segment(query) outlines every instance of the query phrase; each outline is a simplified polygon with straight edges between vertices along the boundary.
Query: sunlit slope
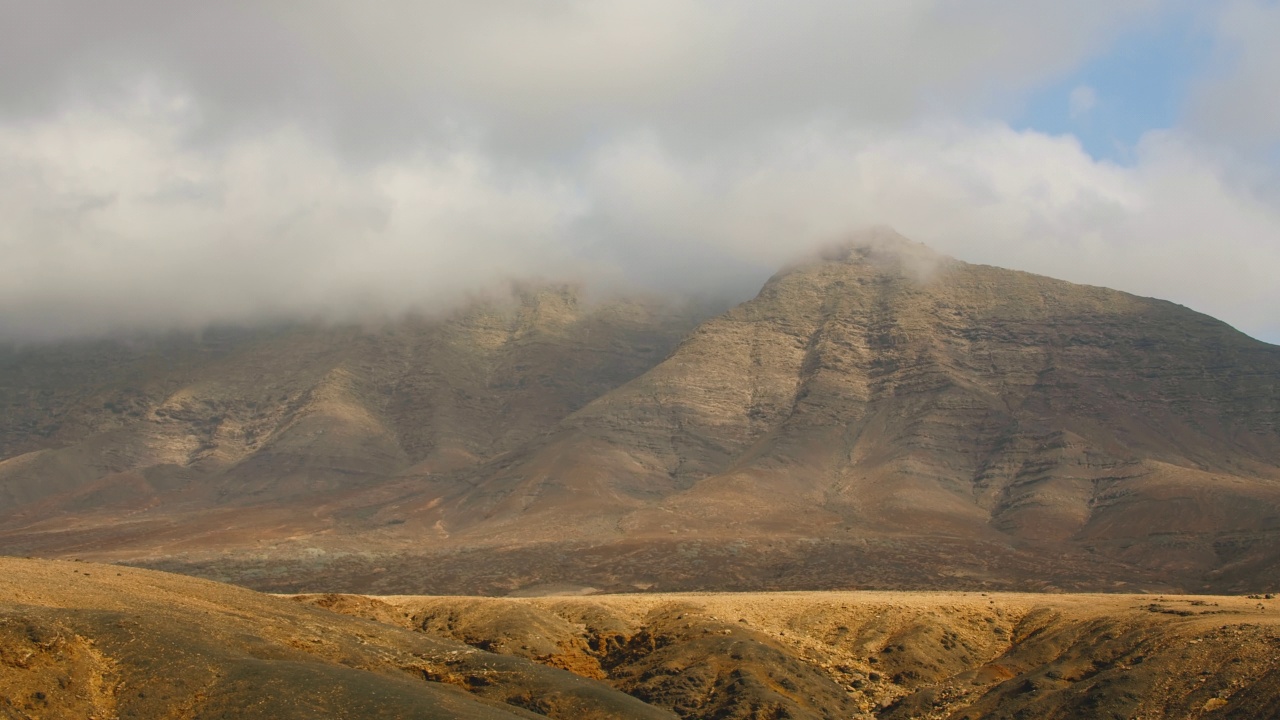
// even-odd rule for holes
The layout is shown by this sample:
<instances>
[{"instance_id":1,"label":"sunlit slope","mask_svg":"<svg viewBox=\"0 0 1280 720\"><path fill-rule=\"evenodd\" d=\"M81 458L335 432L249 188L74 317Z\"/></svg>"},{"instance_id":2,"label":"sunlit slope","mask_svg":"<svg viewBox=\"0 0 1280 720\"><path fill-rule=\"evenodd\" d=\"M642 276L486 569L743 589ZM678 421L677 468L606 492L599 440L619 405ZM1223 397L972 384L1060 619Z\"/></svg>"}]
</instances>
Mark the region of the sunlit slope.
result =
<instances>
[{"instance_id":1,"label":"sunlit slope","mask_svg":"<svg viewBox=\"0 0 1280 720\"><path fill-rule=\"evenodd\" d=\"M11 716L55 719L208 717L247 718L470 718L478 720L539 717L584 718L668 718L672 716L596 682L520 659L490 655L449 640L338 615L284 599L183 576L84 563L0 558L0 708ZM482 687L465 679L487 677Z\"/></svg>"}]
</instances>

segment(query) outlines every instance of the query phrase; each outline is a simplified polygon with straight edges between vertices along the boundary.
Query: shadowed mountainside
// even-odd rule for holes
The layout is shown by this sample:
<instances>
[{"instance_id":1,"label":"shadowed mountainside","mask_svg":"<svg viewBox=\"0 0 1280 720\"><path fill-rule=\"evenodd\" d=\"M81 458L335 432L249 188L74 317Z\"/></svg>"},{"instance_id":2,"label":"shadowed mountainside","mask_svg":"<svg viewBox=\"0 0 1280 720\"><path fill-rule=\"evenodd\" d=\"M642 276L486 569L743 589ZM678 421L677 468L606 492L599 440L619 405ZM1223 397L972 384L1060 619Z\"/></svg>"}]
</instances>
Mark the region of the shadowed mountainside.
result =
<instances>
[{"instance_id":1,"label":"shadowed mountainside","mask_svg":"<svg viewBox=\"0 0 1280 720\"><path fill-rule=\"evenodd\" d=\"M536 364L509 320L414 347L357 334L345 348L377 347L344 364L319 363L306 384L305 407L248 452L217 430L204 436L167 408L200 406L176 388L112 430L75 434L84 413L67 411L45 450L33 430L7 430L5 445L30 451L0 464L0 485L9 499L0 544L11 551L139 562L282 591L322 589L374 592L510 592L551 583L602 589L771 589L864 586L1034 589L1275 590L1280 576L1280 350L1175 304L946 258L888 231L880 231L774 276L754 299L701 324L665 355L683 316L644 315L631 323L579 314L560 335L544 331ZM228 380L256 394L302 374L296 363L283 372L251 351L252 364L220 364ZM583 356L585 328L604 324L621 340L649 333L627 353ZM164 434L180 451L140 467L130 443ZM101 484L152 495L157 485L180 485L162 498L123 507ZM313 353L328 358L333 339L312 333ZM111 474L78 471L108 457ZM398 368L395 383L383 380L388 362ZM217 428L249 426L222 418Z\"/></svg>"}]
</instances>

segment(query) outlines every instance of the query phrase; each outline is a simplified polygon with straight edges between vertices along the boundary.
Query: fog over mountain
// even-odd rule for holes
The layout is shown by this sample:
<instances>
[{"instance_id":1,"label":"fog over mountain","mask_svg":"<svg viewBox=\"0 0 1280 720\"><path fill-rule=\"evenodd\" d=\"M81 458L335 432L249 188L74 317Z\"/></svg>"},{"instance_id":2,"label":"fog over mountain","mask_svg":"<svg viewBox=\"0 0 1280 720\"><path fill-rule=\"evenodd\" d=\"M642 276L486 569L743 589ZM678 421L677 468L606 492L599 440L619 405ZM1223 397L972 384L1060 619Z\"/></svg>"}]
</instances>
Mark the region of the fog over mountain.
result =
<instances>
[{"instance_id":1,"label":"fog over mountain","mask_svg":"<svg viewBox=\"0 0 1280 720\"><path fill-rule=\"evenodd\" d=\"M315 3L2 1L0 21L0 340L25 340L284 318L355 317L454 307L478 292L500 291L511 278L541 277L587 283L598 291L634 286L746 298L782 263L869 225L888 225L949 255L1173 300L1218 317L1263 340L1280 341L1280 174L1275 153L1280 132L1273 78L1280 69L1280 6L1260 0L1200 4L1171 0L946 3L939 0L750 2L652 0ZM1157 102L1147 102L1141 74L1130 94L1088 84L1098 67L1138 68L1154 36L1172 56L1189 58ZM1105 113L1128 102L1169 108L1130 119L1136 130L1112 137ZM1063 83L1059 124L1043 115Z\"/></svg>"}]
</instances>

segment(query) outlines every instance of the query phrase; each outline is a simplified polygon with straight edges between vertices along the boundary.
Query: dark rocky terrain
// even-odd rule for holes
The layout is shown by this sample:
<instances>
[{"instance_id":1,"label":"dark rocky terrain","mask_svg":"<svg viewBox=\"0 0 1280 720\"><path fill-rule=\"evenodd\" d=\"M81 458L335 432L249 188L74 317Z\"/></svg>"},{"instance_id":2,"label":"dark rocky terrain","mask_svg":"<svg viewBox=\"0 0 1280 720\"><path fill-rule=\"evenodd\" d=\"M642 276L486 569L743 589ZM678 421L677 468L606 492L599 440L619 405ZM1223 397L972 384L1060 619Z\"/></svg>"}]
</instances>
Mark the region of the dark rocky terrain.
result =
<instances>
[{"instance_id":1,"label":"dark rocky terrain","mask_svg":"<svg viewBox=\"0 0 1280 720\"><path fill-rule=\"evenodd\" d=\"M0 551L118 561L186 572L278 591L502 594L555 587L624 590L891 588L1235 592L1280 589L1280 350L1174 303L952 260L884 230L775 275L757 297L705 322L688 306L644 302L583 303L570 291L531 291L509 306L481 304L450 319L361 328L295 327L121 343L14 349L0 363Z\"/></svg>"}]
</instances>

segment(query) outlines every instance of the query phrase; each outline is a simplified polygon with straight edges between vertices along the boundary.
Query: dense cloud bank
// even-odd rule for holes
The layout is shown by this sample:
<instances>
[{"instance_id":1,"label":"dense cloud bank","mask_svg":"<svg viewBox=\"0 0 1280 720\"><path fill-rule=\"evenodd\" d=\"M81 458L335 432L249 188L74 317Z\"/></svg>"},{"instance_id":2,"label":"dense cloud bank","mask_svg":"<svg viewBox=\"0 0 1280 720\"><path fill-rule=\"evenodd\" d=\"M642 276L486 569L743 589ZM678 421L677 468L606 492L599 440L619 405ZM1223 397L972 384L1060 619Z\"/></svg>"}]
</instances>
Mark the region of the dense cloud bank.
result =
<instances>
[{"instance_id":1,"label":"dense cloud bank","mask_svg":"<svg viewBox=\"0 0 1280 720\"><path fill-rule=\"evenodd\" d=\"M565 277L597 284L746 295L778 265L867 225L885 224L957 257L1165 297L1222 317L1254 335L1280 341L1280 174L1269 150L1280 140L1274 83L1280 56L1266 39L1280 35L1280 9L1265 2L1230 2L1202 19L1221 47L1194 86L1182 126L1148 131L1121 163L1092 158L1073 136L1014 129L1003 119L1033 90L1060 77L1178 3L925 2L548 2L256 4L133 2L4 3L0 38L0 336L32 338L282 317L350 316L445 308L515 277ZM1070 113L1083 114L1103 99L1072 97Z\"/></svg>"}]
</instances>

